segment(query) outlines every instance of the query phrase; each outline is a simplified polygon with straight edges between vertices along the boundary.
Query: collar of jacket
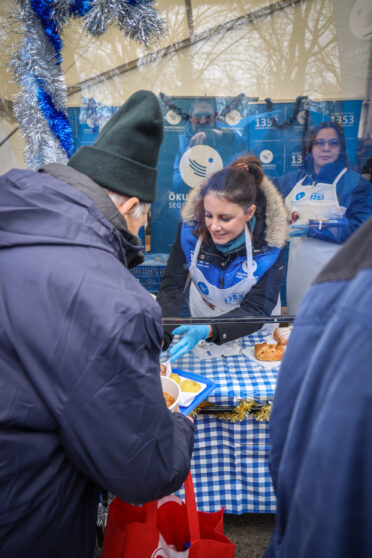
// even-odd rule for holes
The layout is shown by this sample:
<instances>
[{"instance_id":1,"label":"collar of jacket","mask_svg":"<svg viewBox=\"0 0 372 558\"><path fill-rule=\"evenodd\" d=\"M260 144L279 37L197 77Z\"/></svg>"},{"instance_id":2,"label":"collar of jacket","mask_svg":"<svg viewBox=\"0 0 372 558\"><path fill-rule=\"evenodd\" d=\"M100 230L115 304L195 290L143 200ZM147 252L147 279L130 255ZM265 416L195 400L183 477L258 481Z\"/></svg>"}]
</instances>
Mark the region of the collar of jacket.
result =
<instances>
[{"instance_id":1,"label":"collar of jacket","mask_svg":"<svg viewBox=\"0 0 372 558\"><path fill-rule=\"evenodd\" d=\"M287 213L282 196L272 182L265 176L260 186L265 202L264 210L264 243L270 247L283 248L288 240L288 230ZM196 219L195 208L196 204L201 197L201 192L203 184L194 188L190 193L181 213L183 221L191 225L196 223ZM254 234L255 240L259 232L260 228L256 222ZM260 202L260 195L257 198L257 206Z\"/></svg>"},{"instance_id":2,"label":"collar of jacket","mask_svg":"<svg viewBox=\"0 0 372 558\"><path fill-rule=\"evenodd\" d=\"M328 163L321 168L318 174L315 173L314 165L314 161L312 153L309 153L306 157L304 167L304 171L310 176L313 181L317 182L332 183L337 176L343 168L348 167L348 159L346 153L341 153L336 161L332 163Z\"/></svg>"},{"instance_id":3,"label":"collar of jacket","mask_svg":"<svg viewBox=\"0 0 372 558\"><path fill-rule=\"evenodd\" d=\"M216 247L216 246L212 241L209 245L203 242L200 249L198 260L202 260L213 265L222 269L226 269L235 258L242 256L246 257L246 252L245 243L244 245L225 253L220 252ZM253 248L253 255L256 255L270 249L267 245L261 247Z\"/></svg>"},{"instance_id":4,"label":"collar of jacket","mask_svg":"<svg viewBox=\"0 0 372 558\"><path fill-rule=\"evenodd\" d=\"M91 200L97 208L104 216L122 235L115 233L121 248L124 262L128 268L134 267L144 261L140 239L128 231L124 217L120 213L112 201L101 186L85 175L74 169L63 164L57 163L50 163L39 168L37 172L44 172L51 175L75 188ZM124 249L121 235L125 238Z\"/></svg>"}]
</instances>

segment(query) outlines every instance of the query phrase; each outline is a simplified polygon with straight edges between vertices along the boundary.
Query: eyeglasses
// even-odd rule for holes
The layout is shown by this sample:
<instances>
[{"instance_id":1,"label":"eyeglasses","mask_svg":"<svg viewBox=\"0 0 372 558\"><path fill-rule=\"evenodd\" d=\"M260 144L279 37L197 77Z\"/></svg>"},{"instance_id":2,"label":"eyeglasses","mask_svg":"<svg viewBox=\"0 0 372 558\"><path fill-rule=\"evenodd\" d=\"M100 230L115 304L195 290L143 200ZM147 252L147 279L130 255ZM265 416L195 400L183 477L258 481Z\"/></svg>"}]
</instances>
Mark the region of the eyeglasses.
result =
<instances>
[{"instance_id":1,"label":"eyeglasses","mask_svg":"<svg viewBox=\"0 0 372 558\"><path fill-rule=\"evenodd\" d=\"M205 119L209 119L214 117L214 115L213 113L209 113L197 112L198 113L193 113L193 116L198 119L200 119L204 117Z\"/></svg>"},{"instance_id":2,"label":"eyeglasses","mask_svg":"<svg viewBox=\"0 0 372 558\"><path fill-rule=\"evenodd\" d=\"M331 139L327 141L328 140L321 139L317 139L319 140L315 140L314 145L318 147L324 147L327 143L330 148L335 148L339 146L340 146L340 141L337 139Z\"/></svg>"}]
</instances>

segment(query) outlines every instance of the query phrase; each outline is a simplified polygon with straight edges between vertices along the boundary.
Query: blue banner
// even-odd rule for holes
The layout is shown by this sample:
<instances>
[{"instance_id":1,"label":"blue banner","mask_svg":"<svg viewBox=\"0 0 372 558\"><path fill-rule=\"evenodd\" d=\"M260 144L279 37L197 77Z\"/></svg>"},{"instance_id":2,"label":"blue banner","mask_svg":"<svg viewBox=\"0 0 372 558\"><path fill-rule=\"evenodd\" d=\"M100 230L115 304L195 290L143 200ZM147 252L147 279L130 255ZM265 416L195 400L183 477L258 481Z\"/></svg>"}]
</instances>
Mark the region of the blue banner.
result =
<instances>
[{"instance_id":1,"label":"blue banner","mask_svg":"<svg viewBox=\"0 0 372 558\"><path fill-rule=\"evenodd\" d=\"M294 102L272 103L267 99L265 103L251 102L241 94L239 97L212 97L195 98L187 97L161 98L165 132L158 163L158 175L157 198L151 209L151 253L162 253L169 254L176 236L181 216L180 212L192 189L202 183L209 175L225 166L242 154L249 152L255 154L260 160L266 174L272 177L280 176L295 169L302 164L303 143L314 126L325 120L335 121L343 127L351 166L355 167L360 116L362 100L328 101L315 102L300 98ZM75 150L84 145L92 144L105 123L119 107L106 107L90 99L84 99L84 107L67 109L74 136Z\"/></svg>"}]
</instances>

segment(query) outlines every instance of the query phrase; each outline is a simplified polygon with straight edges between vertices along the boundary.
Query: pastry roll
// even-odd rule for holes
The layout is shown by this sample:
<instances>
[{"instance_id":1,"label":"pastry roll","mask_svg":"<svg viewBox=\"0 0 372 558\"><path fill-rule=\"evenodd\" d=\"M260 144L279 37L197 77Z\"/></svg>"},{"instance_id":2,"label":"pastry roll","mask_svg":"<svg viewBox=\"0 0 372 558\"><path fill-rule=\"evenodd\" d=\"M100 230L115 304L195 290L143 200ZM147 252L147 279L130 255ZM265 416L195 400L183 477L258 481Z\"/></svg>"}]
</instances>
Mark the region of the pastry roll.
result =
<instances>
[{"instance_id":1,"label":"pastry roll","mask_svg":"<svg viewBox=\"0 0 372 558\"><path fill-rule=\"evenodd\" d=\"M269 344L265 342L255 345L255 355L258 360L265 361L278 361L282 359L284 352L284 347L279 344Z\"/></svg>"}]
</instances>

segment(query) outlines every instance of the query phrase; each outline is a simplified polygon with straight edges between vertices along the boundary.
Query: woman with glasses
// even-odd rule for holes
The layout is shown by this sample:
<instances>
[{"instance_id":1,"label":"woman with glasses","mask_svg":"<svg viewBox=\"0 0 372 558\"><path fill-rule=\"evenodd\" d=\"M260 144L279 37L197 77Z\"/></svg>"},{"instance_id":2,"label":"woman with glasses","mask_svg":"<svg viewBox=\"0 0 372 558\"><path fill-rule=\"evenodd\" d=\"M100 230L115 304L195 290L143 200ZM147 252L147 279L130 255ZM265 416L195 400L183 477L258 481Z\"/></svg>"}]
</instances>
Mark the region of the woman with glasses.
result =
<instances>
[{"instance_id":1,"label":"woman with glasses","mask_svg":"<svg viewBox=\"0 0 372 558\"><path fill-rule=\"evenodd\" d=\"M316 126L312 131L303 167L280 178L274 180L284 198L289 217L290 229L290 242L287 273L286 289L288 313L295 314L306 291L317 274L350 236L372 213L372 188L370 183L358 173L349 169L344 132L338 124L330 121L325 121Z\"/></svg>"}]
</instances>

